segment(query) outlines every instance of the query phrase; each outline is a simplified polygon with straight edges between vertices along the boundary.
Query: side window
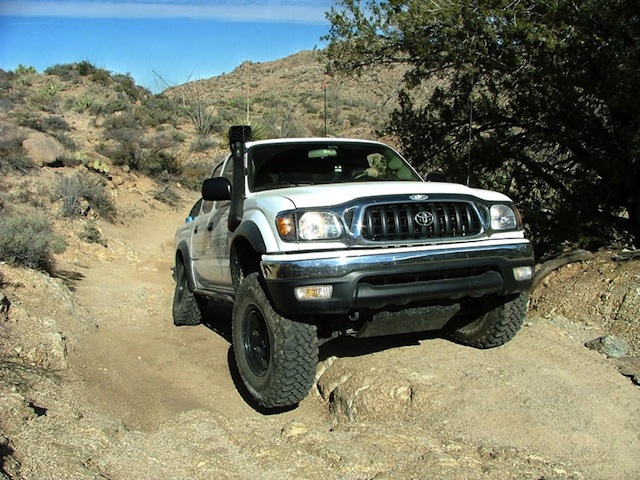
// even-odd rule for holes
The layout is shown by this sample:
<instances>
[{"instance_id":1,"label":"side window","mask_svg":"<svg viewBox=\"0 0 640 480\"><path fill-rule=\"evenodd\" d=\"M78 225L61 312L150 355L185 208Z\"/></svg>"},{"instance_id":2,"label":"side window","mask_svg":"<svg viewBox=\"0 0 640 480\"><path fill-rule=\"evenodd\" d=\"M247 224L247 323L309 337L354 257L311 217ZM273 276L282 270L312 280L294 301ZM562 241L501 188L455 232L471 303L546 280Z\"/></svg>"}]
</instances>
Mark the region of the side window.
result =
<instances>
[{"instance_id":1,"label":"side window","mask_svg":"<svg viewBox=\"0 0 640 480\"><path fill-rule=\"evenodd\" d=\"M189 214L189 216L192 220L199 216L201 205L203 200L199 199L193 206Z\"/></svg>"},{"instance_id":2,"label":"side window","mask_svg":"<svg viewBox=\"0 0 640 480\"><path fill-rule=\"evenodd\" d=\"M225 164L225 163L224 159L223 161L220 161L214 168L211 175L210 174L210 178L218 177L221 176L222 169Z\"/></svg>"},{"instance_id":3,"label":"side window","mask_svg":"<svg viewBox=\"0 0 640 480\"><path fill-rule=\"evenodd\" d=\"M227 178L232 182L232 177L233 163L229 156L223 161L222 161L215 166L210 178L221 177ZM202 214L209 214L213 208L214 202L212 201L202 201Z\"/></svg>"},{"instance_id":4,"label":"side window","mask_svg":"<svg viewBox=\"0 0 640 480\"><path fill-rule=\"evenodd\" d=\"M228 158L227 161L224 166L224 170L222 172L220 176L221 176L228 179L232 184L233 182L233 162L231 158Z\"/></svg>"}]
</instances>

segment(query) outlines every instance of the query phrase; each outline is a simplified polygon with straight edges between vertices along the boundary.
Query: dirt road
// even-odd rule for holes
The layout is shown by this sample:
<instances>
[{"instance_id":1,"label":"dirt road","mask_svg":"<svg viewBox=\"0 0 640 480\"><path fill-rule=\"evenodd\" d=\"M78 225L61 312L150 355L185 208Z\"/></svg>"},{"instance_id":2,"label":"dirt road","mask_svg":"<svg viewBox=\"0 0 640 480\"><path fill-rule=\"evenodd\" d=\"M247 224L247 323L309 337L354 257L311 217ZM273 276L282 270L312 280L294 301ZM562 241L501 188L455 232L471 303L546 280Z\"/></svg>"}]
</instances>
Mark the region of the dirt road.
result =
<instances>
[{"instance_id":1,"label":"dirt road","mask_svg":"<svg viewBox=\"0 0 640 480\"><path fill-rule=\"evenodd\" d=\"M13 434L13 448L21 462L21 478L195 479L300 478L371 479L413 478L482 479L640 479L640 389L618 373L612 362L582 346L583 340L597 336L598 328L553 320L531 317L514 341L501 348L485 351L470 349L439 338L417 335L356 341L347 339L328 344L322 348L317 387L297 408L268 415L253 408L246 399L230 365L228 330L230 310L220 305L209 306L210 325L176 328L171 322L173 231L183 219L187 204L178 212L149 200L139 215L102 227L109 247L91 246L66 255L60 262L77 303L97 327L76 328L62 321L68 347L68 371L49 387L57 390L37 401L47 403L47 414L28 421L19 435Z\"/></svg>"}]
</instances>

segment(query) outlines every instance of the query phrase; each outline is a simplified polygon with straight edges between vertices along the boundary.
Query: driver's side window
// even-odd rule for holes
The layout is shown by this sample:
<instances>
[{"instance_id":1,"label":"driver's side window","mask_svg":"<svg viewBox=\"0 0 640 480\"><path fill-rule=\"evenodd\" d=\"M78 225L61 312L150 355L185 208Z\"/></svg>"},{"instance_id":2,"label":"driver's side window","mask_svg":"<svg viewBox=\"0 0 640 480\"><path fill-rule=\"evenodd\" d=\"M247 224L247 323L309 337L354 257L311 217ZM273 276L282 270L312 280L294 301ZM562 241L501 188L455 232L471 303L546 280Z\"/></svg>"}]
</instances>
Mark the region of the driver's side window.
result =
<instances>
[{"instance_id":1,"label":"driver's side window","mask_svg":"<svg viewBox=\"0 0 640 480\"><path fill-rule=\"evenodd\" d=\"M222 177L228 178L231 182L232 178L232 168L233 162L229 156L225 161L222 161L216 165L209 178ZM213 208L214 201L202 201L202 213L206 214L210 213Z\"/></svg>"}]
</instances>

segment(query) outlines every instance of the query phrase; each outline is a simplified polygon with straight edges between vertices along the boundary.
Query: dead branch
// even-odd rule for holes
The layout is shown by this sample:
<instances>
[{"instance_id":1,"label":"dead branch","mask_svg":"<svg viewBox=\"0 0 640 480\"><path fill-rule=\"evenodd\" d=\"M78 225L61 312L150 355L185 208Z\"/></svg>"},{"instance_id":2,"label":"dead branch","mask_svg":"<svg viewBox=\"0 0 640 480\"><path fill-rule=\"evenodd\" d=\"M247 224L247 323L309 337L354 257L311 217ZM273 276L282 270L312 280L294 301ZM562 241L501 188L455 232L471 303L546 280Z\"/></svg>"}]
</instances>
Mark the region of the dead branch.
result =
<instances>
[{"instance_id":1,"label":"dead branch","mask_svg":"<svg viewBox=\"0 0 640 480\"><path fill-rule=\"evenodd\" d=\"M565 253L551 260L544 262L536 272L533 280L533 284L530 291L534 291L539 285L542 280L552 272L568 264L589 260L594 258L594 254L592 252L585 250L575 250L577 251Z\"/></svg>"}]
</instances>

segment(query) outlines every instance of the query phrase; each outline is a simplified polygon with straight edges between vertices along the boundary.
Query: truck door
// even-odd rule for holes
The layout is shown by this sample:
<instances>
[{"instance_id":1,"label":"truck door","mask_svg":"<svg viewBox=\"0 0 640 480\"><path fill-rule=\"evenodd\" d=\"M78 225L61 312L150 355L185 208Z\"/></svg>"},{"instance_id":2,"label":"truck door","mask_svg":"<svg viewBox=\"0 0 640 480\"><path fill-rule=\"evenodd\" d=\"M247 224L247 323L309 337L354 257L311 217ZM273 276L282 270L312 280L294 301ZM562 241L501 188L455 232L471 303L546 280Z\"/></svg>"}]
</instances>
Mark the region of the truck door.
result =
<instances>
[{"instance_id":1,"label":"truck door","mask_svg":"<svg viewBox=\"0 0 640 480\"><path fill-rule=\"evenodd\" d=\"M231 236L227 223L230 201L203 201L202 212L201 216L195 220L192 237L192 251L194 255L194 266L198 282L206 288L212 286L223 287L232 285L229 265L230 247L229 243ZM232 170L232 161L228 158L221 173L214 171L213 176L222 176L231 180Z\"/></svg>"}]
</instances>

